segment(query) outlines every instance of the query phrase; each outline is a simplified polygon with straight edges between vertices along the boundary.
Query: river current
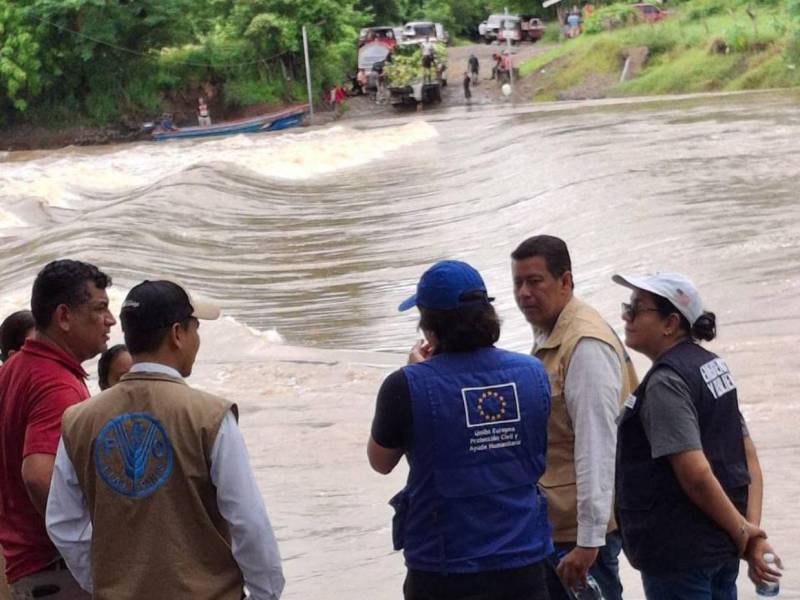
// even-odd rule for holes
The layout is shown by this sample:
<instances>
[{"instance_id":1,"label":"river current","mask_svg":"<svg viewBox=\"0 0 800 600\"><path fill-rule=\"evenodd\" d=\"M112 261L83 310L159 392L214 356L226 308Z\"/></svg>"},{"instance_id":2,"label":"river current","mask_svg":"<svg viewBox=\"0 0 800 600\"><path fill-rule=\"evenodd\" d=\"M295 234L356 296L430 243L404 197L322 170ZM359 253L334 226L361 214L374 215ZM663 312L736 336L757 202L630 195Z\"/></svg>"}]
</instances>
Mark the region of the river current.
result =
<instances>
[{"instance_id":1,"label":"river current","mask_svg":"<svg viewBox=\"0 0 800 600\"><path fill-rule=\"evenodd\" d=\"M222 304L226 319L202 328L203 342L194 383L231 397L242 405L242 425L286 561L287 600L399 598L403 559L390 551L388 496L402 485L405 466L386 479L369 472L363 452L377 386L415 340L415 316L395 311L427 265L443 257L467 260L482 272L504 323L501 346L526 352L532 336L512 299L509 254L529 234L548 233L563 237L571 248L577 294L592 303L620 330L619 305L628 294L609 280L612 274L677 269L696 281L707 308L717 312L720 336L710 347L729 360L766 473L765 525L779 552L800 566L799 528L788 507L800 493L796 433L800 420L800 181L800 94L773 93L450 109L381 119L344 120L333 126L216 140L0 154L0 317L26 304L34 274L50 259L69 256L94 262L115 278L111 296L116 306L133 283L166 273ZM626 598L642 597L636 575L625 567ZM785 576L782 596L800 598L800 577ZM752 597L752 584L740 578L741 597ZM645 358L635 358L641 375L648 368Z\"/></svg>"}]
</instances>

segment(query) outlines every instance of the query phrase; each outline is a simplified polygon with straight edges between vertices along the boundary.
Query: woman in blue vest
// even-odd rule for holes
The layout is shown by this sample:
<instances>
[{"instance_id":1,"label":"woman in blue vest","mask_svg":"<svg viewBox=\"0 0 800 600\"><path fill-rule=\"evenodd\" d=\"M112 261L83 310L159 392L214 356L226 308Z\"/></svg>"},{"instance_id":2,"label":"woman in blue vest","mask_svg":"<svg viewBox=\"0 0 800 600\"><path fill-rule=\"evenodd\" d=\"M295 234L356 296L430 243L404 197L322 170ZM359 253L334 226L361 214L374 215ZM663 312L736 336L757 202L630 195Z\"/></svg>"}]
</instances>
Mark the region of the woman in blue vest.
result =
<instances>
[{"instance_id":1,"label":"woman in blue vest","mask_svg":"<svg viewBox=\"0 0 800 600\"><path fill-rule=\"evenodd\" d=\"M545 500L535 486L545 466L546 432L551 396L547 376L540 362L531 356L504 351L493 347L500 334L500 323L479 272L461 261L442 261L425 271L417 286L417 292L400 305L400 310L419 307L420 327L427 341L414 346L407 366L387 376L379 392L368 450L369 464L379 473L388 474L405 454L409 467L407 486L390 501L396 512L393 523L394 549L403 549L408 572L403 589L405 600L538 600L547 598L544 571L545 560L553 550Z\"/></svg>"},{"instance_id":2,"label":"woman in blue vest","mask_svg":"<svg viewBox=\"0 0 800 600\"><path fill-rule=\"evenodd\" d=\"M712 341L716 334L715 314L704 311L697 289L687 277L674 272L636 277L614 275L613 281L631 289L630 303L622 304L626 345L650 358L654 364L624 406L619 422L616 475L616 509L626 555L633 566L641 571L647 600L735 599L740 556L747 558L752 581L776 581L780 573L766 566L762 555L773 552L759 526L761 517L762 481L758 460L738 406L737 391L725 361L700 346L698 340Z\"/></svg>"}]
</instances>

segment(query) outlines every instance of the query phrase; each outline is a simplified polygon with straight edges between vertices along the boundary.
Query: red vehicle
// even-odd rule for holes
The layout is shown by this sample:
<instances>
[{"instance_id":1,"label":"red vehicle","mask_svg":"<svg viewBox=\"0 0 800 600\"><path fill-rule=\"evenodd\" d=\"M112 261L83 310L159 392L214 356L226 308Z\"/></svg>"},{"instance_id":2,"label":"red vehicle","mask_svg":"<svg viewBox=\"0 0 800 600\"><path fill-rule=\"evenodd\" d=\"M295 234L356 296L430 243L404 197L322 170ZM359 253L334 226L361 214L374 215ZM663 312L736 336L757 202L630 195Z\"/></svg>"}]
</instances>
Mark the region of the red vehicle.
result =
<instances>
[{"instance_id":1,"label":"red vehicle","mask_svg":"<svg viewBox=\"0 0 800 600\"><path fill-rule=\"evenodd\" d=\"M639 11L644 20L653 23L662 20L668 16L667 12L652 4L644 3L637 3L632 6Z\"/></svg>"},{"instance_id":2,"label":"red vehicle","mask_svg":"<svg viewBox=\"0 0 800 600\"><path fill-rule=\"evenodd\" d=\"M390 49L394 48L397 44L394 28L390 27L377 26L375 27L362 28L359 35L358 46L360 48L366 44L375 42L385 45Z\"/></svg>"},{"instance_id":3,"label":"red vehicle","mask_svg":"<svg viewBox=\"0 0 800 600\"><path fill-rule=\"evenodd\" d=\"M502 43L509 39L513 45L525 41L534 42L538 40L542 37L545 30L545 26L540 19L529 15L523 15L519 16L504 16L497 34L497 40Z\"/></svg>"}]
</instances>

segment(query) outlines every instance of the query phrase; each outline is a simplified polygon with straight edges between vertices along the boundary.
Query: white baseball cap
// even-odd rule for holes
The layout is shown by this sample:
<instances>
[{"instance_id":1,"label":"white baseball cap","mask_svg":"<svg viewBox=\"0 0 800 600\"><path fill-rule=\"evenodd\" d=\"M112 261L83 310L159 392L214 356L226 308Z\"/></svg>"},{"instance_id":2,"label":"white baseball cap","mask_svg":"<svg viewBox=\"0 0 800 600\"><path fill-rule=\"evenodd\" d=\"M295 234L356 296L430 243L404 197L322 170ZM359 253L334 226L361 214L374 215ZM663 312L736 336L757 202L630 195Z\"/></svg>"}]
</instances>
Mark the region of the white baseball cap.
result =
<instances>
[{"instance_id":1,"label":"white baseball cap","mask_svg":"<svg viewBox=\"0 0 800 600\"><path fill-rule=\"evenodd\" d=\"M612 280L616 283L632 289L641 289L665 298L670 301L681 314L686 317L692 327L698 318L704 314L702 303L698 292L692 281L680 273L668 272L659 272L640 276L624 276L617 274L613 275Z\"/></svg>"}]
</instances>

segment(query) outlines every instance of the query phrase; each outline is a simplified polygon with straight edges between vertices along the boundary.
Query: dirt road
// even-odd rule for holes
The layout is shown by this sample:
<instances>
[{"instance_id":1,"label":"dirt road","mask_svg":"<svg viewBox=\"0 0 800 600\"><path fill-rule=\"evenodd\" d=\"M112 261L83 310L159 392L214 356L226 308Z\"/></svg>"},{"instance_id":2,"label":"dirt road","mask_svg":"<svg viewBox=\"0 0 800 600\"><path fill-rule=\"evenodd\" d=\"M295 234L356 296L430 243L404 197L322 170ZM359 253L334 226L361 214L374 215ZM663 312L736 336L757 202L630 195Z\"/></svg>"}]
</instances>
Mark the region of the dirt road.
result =
<instances>
[{"instance_id":1,"label":"dirt road","mask_svg":"<svg viewBox=\"0 0 800 600\"><path fill-rule=\"evenodd\" d=\"M475 44L473 45L455 47L448 49L448 88L443 101L443 105L462 105L468 103L464 97L463 80L464 74L467 70L467 64L469 55L473 54L479 59L479 83L471 88L472 97L470 101L473 104L487 104L508 101L502 93L500 84L495 80L490 80L493 66L492 54L501 52L506 49L506 45L486 44ZM537 42L520 44L511 48L512 64L516 68L525 60L543 53L550 49L552 45ZM525 92L525 86L521 86L512 93L513 100L525 101L531 99L523 96Z\"/></svg>"},{"instance_id":2,"label":"dirt road","mask_svg":"<svg viewBox=\"0 0 800 600\"><path fill-rule=\"evenodd\" d=\"M472 96L469 102L474 105L483 105L510 101L530 101L531 91L524 84L515 89L510 100L502 95L500 83L490 79L493 65L492 54L501 52L507 48L503 45L472 44L448 48L448 84L443 91L441 104L431 106L433 109L467 104L462 83L469 56L473 54L479 59L479 83L471 88ZM380 114L391 115L400 111L390 106L377 104L367 96L348 98L343 118L356 118ZM549 50L553 45L539 43L526 43L512 47L512 63L516 68L525 60Z\"/></svg>"}]
</instances>

